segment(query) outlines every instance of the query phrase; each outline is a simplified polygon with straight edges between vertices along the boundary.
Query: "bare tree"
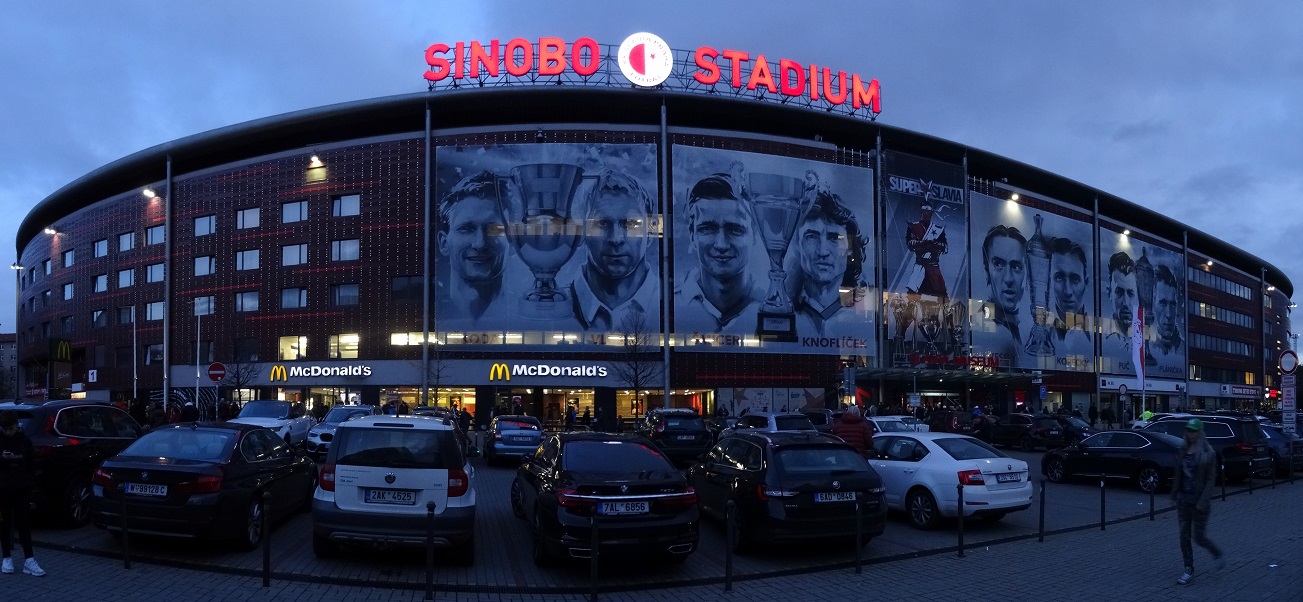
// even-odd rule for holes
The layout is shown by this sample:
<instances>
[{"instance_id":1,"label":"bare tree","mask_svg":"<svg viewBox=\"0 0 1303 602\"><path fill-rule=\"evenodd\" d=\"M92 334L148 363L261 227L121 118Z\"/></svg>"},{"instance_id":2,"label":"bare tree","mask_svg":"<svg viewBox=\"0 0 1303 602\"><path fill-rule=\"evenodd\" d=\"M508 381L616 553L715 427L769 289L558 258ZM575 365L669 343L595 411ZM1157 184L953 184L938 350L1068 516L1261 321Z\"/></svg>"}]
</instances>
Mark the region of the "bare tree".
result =
<instances>
[{"instance_id":1,"label":"bare tree","mask_svg":"<svg viewBox=\"0 0 1303 602\"><path fill-rule=\"evenodd\" d=\"M617 379L633 391L635 401L640 399L641 392L660 382L664 371L661 354L661 332L653 328L646 314L642 312L632 312L622 319L619 326L623 339L621 347L616 358L611 361L613 372Z\"/></svg>"},{"instance_id":2,"label":"bare tree","mask_svg":"<svg viewBox=\"0 0 1303 602\"><path fill-rule=\"evenodd\" d=\"M261 374L261 368L256 364L236 361L224 364L226 368L226 375L218 384L237 390L254 388ZM231 399L227 401L247 401Z\"/></svg>"}]
</instances>

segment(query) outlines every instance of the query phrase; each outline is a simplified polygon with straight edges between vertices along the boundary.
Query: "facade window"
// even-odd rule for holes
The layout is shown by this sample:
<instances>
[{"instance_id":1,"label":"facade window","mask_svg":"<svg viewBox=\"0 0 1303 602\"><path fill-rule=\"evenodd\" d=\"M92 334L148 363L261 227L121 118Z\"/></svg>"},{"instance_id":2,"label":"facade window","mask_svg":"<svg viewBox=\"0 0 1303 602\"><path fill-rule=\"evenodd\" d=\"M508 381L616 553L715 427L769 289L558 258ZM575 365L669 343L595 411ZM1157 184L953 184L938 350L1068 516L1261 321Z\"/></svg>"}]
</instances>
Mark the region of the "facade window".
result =
<instances>
[{"instance_id":1,"label":"facade window","mask_svg":"<svg viewBox=\"0 0 1303 602\"><path fill-rule=\"evenodd\" d=\"M47 307L51 304L52 300L52 291L48 290L44 290L41 294L42 307ZM35 298L31 299L32 303L32 309L35 310L34 306Z\"/></svg>"},{"instance_id":2,"label":"facade window","mask_svg":"<svg viewBox=\"0 0 1303 602\"><path fill-rule=\"evenodd\" d=\"M195 359L195 364L199 365L211 363L214 361L214 341L209 341L201 340L198 345L195 351L199 354Z\"/></svg>"},{"instance_id":3,"label":"facade window","mask_svg":"<svg viewBox=\"0 0 1303 602\"><path fill-rule=\"evenodd\" d=\"M117 308L118 320L118 324L132 324L134 321L134 306L129 306L125 307L121 307Z\"/></svg>"},{"instance_id":4,"label":"facade window","mask_svg":"<svg viewBox=\"0 0 1303 602\"><path fill-rule=\"evenodd\" d=\"M332 306L353 306L358 305L359 299L359 285L356 283L332 284L331 291L331 302Z\"/></svg>"},{"instance_id":5,"label":"facade window","mask_svg":"<svg viewBox=\"0 0 1303 602\"><path fill-rule=\"evenodd\" d=\"M146 320L149 321L163 320L164 310L164 304L161 300L156 302L151 302L147 304L146 315Z\"/></svg>"},{"instance_id":6,"label":"facade window","mask_svg":"<svg viewBox=\"0 0 1303 602\"><path fill-rule=\"evenodd\" d=\"M164 226L160 225L147 228L146 235L147 233L146 240L147 245L162 244L165 239L165 235Z\"/></svg>"},{"instance_id":7,"label":"facade window","mask_svg":"<svg viewBox=\"0 0 1303 602\"><path fill-rule=\"evenodd\" d=\"M128 269L118 271L118 288L126 288L134 285L134 269Z\"/></svg>"},{"instance_id":8,"label":"facade window","mask_svg":"<svg viewBox=\"0 0 1303 602\"><path fill-rule=\"evenodd\" d=\"M259 338L241 338L234 341L233 355L236 362L259 362Z\"/></svg>"},{"instance_id":9,"label":"facade window","mask_svg":"<svg viewBox=\"0 0 1303 602\"><path fill-rule=\"evenodd\" d=\"M346 334L338 334L329 336L329 359L354 359L358 358L358 351L360 336L356 333L350 333Z\"/></svg>"},{"instance_id":10,"label":"facade window","mask_svg":"<svg viewBox=\"0 0 1303 602\"><path fill-rule=\"evenodd\" d=\"M260 253L258 249L253 249L236 252L236 270L255 270L259 268L259 261Z\"/></svg>"},{"instance_id":11,"label":"facade window","mask_svg":"<svg viewBox=\"0 0 1303 602\"><path fill-rule=\"evenodd\" d=\"M91 363L93 368L98 369L107 367L107 358L106 347L102 345L96 345L91 348Z\"/></svg>"},{"instance_id":12,"label":"facade window","mask_svg":"<svg viewBox=\"0 0 1303 602\"><path fill-rule=\"evenodd\" d=\"M203 256L194 258L194 276L205 276L215 273L215 258L212 256Z\"/></svg>"},{"instance_id":13,"label":"facade window","mask_svg":"<svg viewBox=\"0 0 1303 602\"><path fill-rule=\"evenodd\" d=\"M214 312L215 300L214 296L199 296L194 299L193 315L199 316L208 315L212 315Z\"/></svg>"},{"instance_id":14,"label":"facade window","mask_svg":"<svg viewBox=\"0 0 1303 602\"><path fill-rule=\"evenodd\" d=\"M107 327L109 322L108 319L108 313L103 310L94 310L92 313L92 326L95 328L100 328Z\"/></svg>"},{"instance_id":15,"label":"facade window","mask_svg":"<svg viewBox=\"0 0 1303 602\"><path fill-rule=\"evenodd\" d=\"M259 208L255 207L244 209L237 212L237 229L245 229L258 227L260 223Z\"/></svg>"},{"instance_id":16,"label":"facade window","mask_svg":"<svg viewBox=\"0 0 1303 602\"><path fill-rule=\"evenodd\" d=\"M307 336L281 336L278 341L278 360L286 361L289 360L297 360L306 357Z\"/></svg>"},{"instance_id":17,"label":"facade window","mask_svg":"<svg viewBox=\"0 0 1303 602\"><path fill-rule=\"evenodd\" d=\"M259 295L258 291L249 291L245 292L240 292L235 294L235 312L254 312L258 311L259 299Z\"/></svg>"},{"instance_id":18,"label":"facade window","mask_svg":"<svg viewBox=\"0 0 1303 602\"><path fill-rule=\"evenodd\" d=\"M118 240L118 244L119 252L129 251L134 248L134 232L127 232L119 235Z\"/></svg>"},{"instance_id":19,"label":"facade window","mask_svg":"<svg viewBox=\"0 0 1303 602\"><path fill-rule=\"evenodd\" d=\"M360 253L360 243L358 239L350 239L346 240L332 241L332 256L331 261L354 261L359 259Z\"/></svg>"},{"instance_id":20,"label":"facade window","mask_svg":"<svg viewBox=\"0 0 1303 602\"><path fill-rule=\"evenodd\" d=\"M95 242L93 246L93 256L97 258L107 256L108 252L108 239L102 239Z\"/></svg>"},{"instance_id":21,"label":"facade window","mask_svg":"<svg viewBox=\"0 0 1303 602\"><path fill-rule=\"evenodd\" d=\"M342 217L359 215L360 211L360 195L344 195L333 199L332 217Z\"/></svg>"},{"instance_id":22,"label":"facade window","mask_svg":"<svg viewBox=\"0 0 1303 602\"><path fill-rule=\"evenodd\" d=\"M209 215L200 217L194 219L194 236L197 237L214 234L215 230L215 215Z\"/></svg>"},{"instance_id":23,"label":"facade window","mask_svg":"<svg viewBox=\"0 0 1303 602\"><path fill-rule=\"evenodd\" d=\"M307 288L287 288L282 290L281 305L281 309L292 309L303 308L307 306Z\"/></svg>"},{"instance_id":24,"label":"facade window","mask_svg":"<svg viewBox=\"0 0 1303 602\"><path fill-rule=\"evenodd\" d=\"M106 292L108 289L108 274L100 274L95 277L93 291L97 293L102 292Z\"/></svg>"},{"instance_id":25,"label":"facade window","mask_svg":"<svg viewBox=\"0 0 1303 602\"><path fill-rule=\"evenodd\" d=\"M147 282L152 283L164 281L164 272L165 264L162 263L147 265Z\"/></svg>"},{"instance_id":26,"label":"facade window","mask_svg":"<svg viewBox=\"0 0 1303 602\"><path fill-rule=\"evenodd\" d=\"M75 250L69 250L62 253L63 260L63 267L67 268L73 266L75 262Z\"/></svg>"},{"instance_id":27,"label":"facade window","mask_svg":"<svg viewBox=\"0 0 1303 602\"><path fill-rule=\"evenodd\" d=\"M74 320L72 316L65 316L61 318L61 332L64 334L70 334L73 332L74 324ZM105 320L105 325L107 325L107 320Z\"/></svg>"},{"instance_id":28,"label":"facade window","mask_svg":"<svg viewBox=\"0 0 1303 602\"><path fill-rule=\"evenodd\" d=\"M47 276L51 274L52 270L51 261L48 259L42 261L43 272Z\"/></svg>"},{"instance_id":29,"label":"facade window","mask_svg":"<svg viewBox=\"0 0 1303 602\"><path fill-rule=\"evenodd\" d=\"M160 342L159 344L150 344L145 346L145 365L163 364L163 346Z\"/></svg>"},{"instance_id":30,"label":"facade window","mask_svg":"<svg viewBox=\"0 0 1303 602\"><path fill-rule=\"evenodd\" d=\"M68 283L63 285L63 300L70 300L74 298L74 287L73 283Z\"/></svg>"},{"instance_id":31,"label":"facade window","mask_svg":"<svg viewBox=\"0 0 1303 602\"><path fill-rule=\"evenodd\" d=\"M295 245L282 246L282 266L288 266L299 265L307 263L308 255L308 251L307 244L299 244Z\"/></svg>"},{"instance_id":32,"label":"facade window","mask_svg":"<svg viewBox=\"0 0 1303 602\"><path fill-rule=\"evenodd\" d=\"M422 276L394 276L391 282L391 300L395 303L420 303L423 298Z\"/></svg>"},{"instance_id":33,"label":"facade window","mask_svg":"<svg viewBox=\"0 0 1303 602\"><path fill-rule=\"evenodd\" d=\"M307 220L307 201L295 201L282 204L282 223L292 223Z\"/></svg>"},{"instance_id":34,"label":"facade window","mask_svg":"<svg viewBox=\"0 0 1303 602\"><path fill-rule=\"evenodd\" d=\"M42 337L49 339L52 335L51 328L51 322L47 321L42 323L41 328Z\"/></svg>"},{"instance_id":35,"label":"facade window","mask_svg":"<svg viewBox=\"0 0 1303 602\"><path fill-rule=\"evenodd\" d=\"M120 369L128 369L132 367L134 362L133 351L133 347L115 347L115 366Z\"/></svg>"},{"instance_id":36,"label":"facade window","mask_svg":"<svg viewBox=\"0 0 1303 602\"><path fill-rule=\"evenodd\" d=\"M1187 266L1187 275L1189 282L1220 291L1248 300L1253 300L1253 290L1247 286L1236 283L1193 266Z\"/></svg>"}]
</instances>

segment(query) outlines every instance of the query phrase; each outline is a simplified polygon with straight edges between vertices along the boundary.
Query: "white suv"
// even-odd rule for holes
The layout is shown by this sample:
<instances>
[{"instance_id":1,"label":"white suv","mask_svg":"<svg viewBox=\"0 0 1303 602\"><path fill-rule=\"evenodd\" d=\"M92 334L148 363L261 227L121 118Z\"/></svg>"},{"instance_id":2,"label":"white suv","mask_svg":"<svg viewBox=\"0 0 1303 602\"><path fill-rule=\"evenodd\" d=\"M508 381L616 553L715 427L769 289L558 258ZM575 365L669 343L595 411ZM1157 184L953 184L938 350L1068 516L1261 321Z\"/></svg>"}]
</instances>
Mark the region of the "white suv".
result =
<instances>
[{"instance_id":1,"label":"white suv","mask_svg":"<svg viewBox=\"0 0 1303 602\"><path fill-rule=\"evenodd\" d=\"M427 502L435 503L434 540L437 547L453 549L454 561L466 567L474 564L474 526L476 499L473 470L467 458L480 453L474 447L464 454L456 425L443 419L418 416L374 416L359 418L340 423L322 468L312 504L314 553L319 557L337 556L340 544L350 543L383 546L425 547L427 528Z\"/></svg>"}]
</instances>

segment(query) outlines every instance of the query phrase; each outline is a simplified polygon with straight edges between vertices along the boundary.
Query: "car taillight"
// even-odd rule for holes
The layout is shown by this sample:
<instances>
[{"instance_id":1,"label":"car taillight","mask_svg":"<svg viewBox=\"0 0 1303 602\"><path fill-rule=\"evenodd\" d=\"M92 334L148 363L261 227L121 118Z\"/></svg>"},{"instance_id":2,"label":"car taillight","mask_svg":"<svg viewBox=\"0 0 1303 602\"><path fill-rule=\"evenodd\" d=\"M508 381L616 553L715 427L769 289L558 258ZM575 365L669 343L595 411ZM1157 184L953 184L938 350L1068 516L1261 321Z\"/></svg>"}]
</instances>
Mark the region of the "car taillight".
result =
<instances>
[{"instance_id":1,"label":"car taillight","mask_svg":"<svg viewBox=\"0 0 1303 602\"><path fill-rule=\"evenodd\" d=\"M1039 435L1045 435L1046 433L1046 428L1042 427L1035 429L1035 433Z\"/></svg>"},{"instance_id":2,"label":"car taillight","mask_svg":"<svg viewBox=\"0 0 1303 602\"><path fill-rule=\"evenodd\" d=\"M93 474L92 483L107 489L116 489L117 485L116 481L107 473L101 469L97 469Z\"/></svg>"},{"instance_id":3,"label":"car taillight","mask_svg":"<svg viewBox=\"0 0 1303 602\"><path fill-rule=\"evenodd\" d=\"M578 491L572 488L562 488L556 490L555 496L559 505L563 507L572 508L585 508L594 506L596 504L595 500L578 497Z\"/></svg>"},{"instance_id":4,"label":"car taillight","mask_svg":"<svg viewBox=\"0 0 1303 602\"><path fill-rule=\"evenodd\" d=\"M675 494L675 495L657 499L657 504L664 506L680 507L687 506L691 506L697 504L697 496L693 487L688 487L685 491Z\"/></svg>"},{"instance_id":5,"label":"car taillight","mask_svg":"<svg viewBox=\"0 0 1303 602\"><path fill-rule=\"evenodd\" d=\"M178 484L177 489L181 494L214 493L220 491L223 479L223 476L206 475L202 475L193 481L185 481Z\"/></svg>"},{"instance_id":6,"label":"car taillight","mask_svg":"<svg viewBox=\"0 0 1303 602\"><path fill-rule=\"evenodd\" d=\"M469 479L467 473L461 468L449 469L448 476L448 497L458 497L466 494L469 489Z\"/></svg>"},{"instance_id":7,"label":"car taillight","mask_svg":"<svg viewBox=\"0 0 1303 602\"><path fill-rule=\"evenodd\" d=\"M774 487L768 487L763 484L757 484L757 497L761 500L767 500L772 497L792 497L798 493L791 490L787 490Z\"/></svg>"},{"instance_id":8,"label":"car taillight","mask_svg":"<svg viewBox=\"0 0 1303 602\"><path fill-rule=\"evenodd\" d=\"M44 430L48 434L53 435L57 434L55 430L55 416L51 415L47 419Z\"/></svg>"},{"instance_id":9,"label":"car taillight","mask_svg":"<svg viewBox=\"0 0 1303 602\"><path fill-rule=\"evenodd\" d=\"M324 491L335 492L335 464L325 464L320 468L319 481L319 487Z\"/></svg>"},{"instance_id":10,"label":"car taillight","mask_svg":"<svg viewBox=\"0 0 1303 602\"><path fill-rule=\"evenodd\" d=\"M1253 450L1253 446L1246 442L1239 442L1234 446L1238 452L1245 454L1251 454Z\"/></svg>"},{"instance_id":11,"label":"car taillight","mask_svg":"<svg viewBox=\"0 0 1303 602\"><path fill-rule=\"evenodd\" d=\"M985 485L984 477L980 470L968 470L958 472L959 481L961 485Z\"/></svg>"}]
</instances>

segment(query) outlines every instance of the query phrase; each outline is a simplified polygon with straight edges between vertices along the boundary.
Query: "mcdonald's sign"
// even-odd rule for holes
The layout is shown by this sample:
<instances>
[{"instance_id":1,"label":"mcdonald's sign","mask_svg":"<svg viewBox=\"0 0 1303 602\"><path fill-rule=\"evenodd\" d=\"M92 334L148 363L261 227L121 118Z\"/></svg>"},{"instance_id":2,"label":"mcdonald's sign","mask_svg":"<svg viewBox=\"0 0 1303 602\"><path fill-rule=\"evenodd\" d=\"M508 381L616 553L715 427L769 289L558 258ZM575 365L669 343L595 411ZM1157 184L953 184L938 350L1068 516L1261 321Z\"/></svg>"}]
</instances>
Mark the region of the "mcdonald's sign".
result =
<instances>
[{"instance_id":1,"label":"mcdonald's sign","mask_svg":"<svg viewBox=\"0 0 1303 602\"><path fill-rule=\"evenodd\" d=\"M71 361L71 344L69 340L65 339L52 339L50 342L50 361Z\"/></svg>"},{"instance_id":2,"label":"mcdonald's sign","mask_svg":"<svg viewBox=\"0 0 1303 602\"><path fill-rule=\"evenodd\" d=\"M510 381L511 379L511 372L509 366L504 363L495 363L490 367L489 374L489 381L499 380Z\"/></svg>"},{"instance_id":3,"label":"mcdonald's sign","mask_svg":"<svg viewBox=\"0 0 1303 602\"><path fill-rule=\"evenodd\" d=\"M288 380L287 371L285 365L273 365L270 370L269 382L275 382L278 380L283 382Z\"/></svg>"}]
</instances>

